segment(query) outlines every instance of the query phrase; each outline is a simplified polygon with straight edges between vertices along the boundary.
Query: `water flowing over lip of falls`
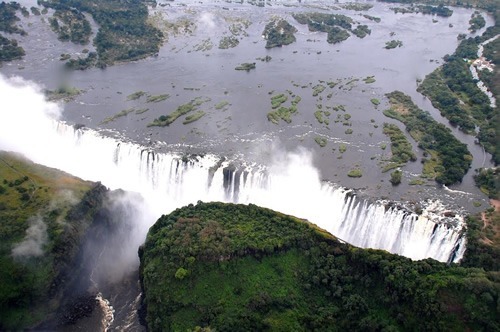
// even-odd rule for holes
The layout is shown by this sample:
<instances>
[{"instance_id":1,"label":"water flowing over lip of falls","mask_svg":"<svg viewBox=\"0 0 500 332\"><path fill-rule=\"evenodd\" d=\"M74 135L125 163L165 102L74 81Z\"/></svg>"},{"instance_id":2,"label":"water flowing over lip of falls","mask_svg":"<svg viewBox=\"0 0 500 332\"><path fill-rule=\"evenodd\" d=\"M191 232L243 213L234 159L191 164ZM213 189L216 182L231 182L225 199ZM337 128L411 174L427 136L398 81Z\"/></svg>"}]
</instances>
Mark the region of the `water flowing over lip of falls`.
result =
<instances>
[{"instance_id":1,"label":"water flowing over lip of falls","mask_svg":"<svg viewBox=\"0 0 500 332\"><path fill-rule=\"evenodd\" d=\"M343 240L360 247L382 249L415 259L432 258L443 262L460 261L466 248L462 217L444 212L444 207L437 202L427 202L420 216L395 206L389 207L383 202L369 202L359 198L349 190L321 181L318 170L313 166L311 154L306 151L284 154L276 152L276 161L267 166L247 165L243 162L234 162L212 155L186 157L176 153L160 153L146 147L122 139L105 136L94 130L85 128L78 129L58 120L61 109L55 104L46 102L38 87L31 83L18 78L6 79L0 76L0 98L2 117L0 124L0 149L20 152L36 162L65 171L88 180L99 181L113 189L119 188L142 193L147 205L143 220L138 223L140 241L143 241L148 229L160 215L198 200L243 203L252 203L309 220Z\"/></svg>"}]
</instances>

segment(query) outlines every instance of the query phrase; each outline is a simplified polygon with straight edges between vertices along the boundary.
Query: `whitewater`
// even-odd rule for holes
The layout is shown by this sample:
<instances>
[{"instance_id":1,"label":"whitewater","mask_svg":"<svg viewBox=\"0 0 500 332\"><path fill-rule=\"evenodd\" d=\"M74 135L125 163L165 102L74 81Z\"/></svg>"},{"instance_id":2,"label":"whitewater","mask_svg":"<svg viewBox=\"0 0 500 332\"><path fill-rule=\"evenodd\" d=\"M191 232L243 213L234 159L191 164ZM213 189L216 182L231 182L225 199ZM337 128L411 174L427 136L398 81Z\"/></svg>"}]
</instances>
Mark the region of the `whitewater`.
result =
<instances>
[{"instance_id":1,"label":"whitewater","mask_svg":"<svg viewBox=\"0 0 500 332\"><path fill-rule=\"evenodd\" d=\"M141 208L144 212L136 221L134 232L134 241L130 242L130 255L135 255L138 246L144 241L148 229L160 215L168 213L176 208L199 201L217 201L247 204L252 203L309 220L343 240L359 247L381 249L415 259L433 258L443 262L457 262L462 258L466 245L463 217L449 212L439 201L421 202L422 211L418 214L397 204L381 201L370 201L360 198L352 191L329 182L322 181L318 169L313 165L311 152L300 149L291 153L280 152L278 147L270 148L275 159L268 165L247 164L244 160L233 160L211 154L191 156L186 156L176 152L160 152L152 146L143 146L129 141L117 133L109 132L105 133L87 128L78 128L61 121L62 106L46 101L40 87L33 83L16 77L7 79L0 76L0 100L2 119L0 126L0 149L19 152L38 163L65 171L86 180L99 181L111 189L120 189L140 193L144 198Z\"/></svg>"}]
</instances>

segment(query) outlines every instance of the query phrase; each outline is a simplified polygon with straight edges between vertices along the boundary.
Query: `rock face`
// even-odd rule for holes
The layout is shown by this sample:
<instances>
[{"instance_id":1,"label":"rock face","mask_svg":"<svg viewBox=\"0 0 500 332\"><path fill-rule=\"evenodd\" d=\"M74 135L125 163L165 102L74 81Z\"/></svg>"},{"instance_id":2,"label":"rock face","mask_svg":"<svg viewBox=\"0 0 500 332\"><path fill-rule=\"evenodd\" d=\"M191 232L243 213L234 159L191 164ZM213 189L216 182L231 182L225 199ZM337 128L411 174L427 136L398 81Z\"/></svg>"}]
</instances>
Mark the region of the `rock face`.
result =
<instances>
[{"instance_id":1,"label":"rock face","mask_svg":"<svg viewBox=\"0 0 500 332\"><path fill-rule=\"evenodd\" d=\"M65 324L72 324L79 319L90 315L96 306L95 297L96 290L91 287L90 275L95 268L96 255L100 253L106 243L103 239L108 238L124 225L119 223L124 207L115 208L111 203L123 192L111 192L99 183L86 182L59 171L35 164L17 155L0 152L0 233L1 242L0 249L0 330L16 330L31 328L50 330Z\"/></svg>"},{"instance_id":2,"label":"rock face","mask_svg":"<svg viewBox=\"0 0 500 332\"><path fill-rule=\"evenodd\" d=\"M494 330L499 328L496 304L499 298L498 290L500 285L493 275L480 270L451 267L433 260L415 261L381 251L361 249L342 243L328 233L302 220L253 205L241 205L199 202L161 217L149 232L145 244L139 249L141 281L143 289L143 319L150 331L235 331L258 330L300 331L315 330L414 330L422 329L457 330L479 329Z\"/></svg>"}]
</instances>

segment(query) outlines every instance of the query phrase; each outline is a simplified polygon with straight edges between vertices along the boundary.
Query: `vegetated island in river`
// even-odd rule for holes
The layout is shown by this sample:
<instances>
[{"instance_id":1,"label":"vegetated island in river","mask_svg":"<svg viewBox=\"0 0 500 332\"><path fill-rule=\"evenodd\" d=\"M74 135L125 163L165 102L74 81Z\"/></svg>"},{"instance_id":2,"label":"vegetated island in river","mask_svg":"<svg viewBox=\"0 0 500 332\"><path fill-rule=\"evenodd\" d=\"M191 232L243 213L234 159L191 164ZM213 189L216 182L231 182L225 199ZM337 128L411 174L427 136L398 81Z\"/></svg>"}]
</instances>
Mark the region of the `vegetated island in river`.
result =
<instances>
[{"instance_id":1,"label":"vegetated island in river","mask_svg":"<svg viewBox=\"0 0 500 332\"><path fill-rule=\"evenodd\" d=\"M500 118L497 104L496 109L490 105L489 97L476 85L477 80L471 74L469 66L478 56L478 50L479 44L495 36L500 34L500 21L497 13L495 26L489 28L480 36L463 40L453 54L444 57L444 64L425 77L424 81L418 86L418 91L428 97L436 108L454 125L464 132L476 136L478 140L493 157L495 164L500 164L500 144L498 144ZM485 53L495 65L493 70L478 70L479 76L491 90L499 103L500 98L500 73L499 69L500 63L500 56L488 49ZM494 41L488 45L498 48L500 44L500 36ZM478 126L479 131L475 133Z\"/></svg>"},{"instance_id":2,"label":"vegetated island in river","mask_svg":"<svg viewBox=\"0 0 500 332\"><path fill-rule=\"evenodd\" d=\"M296 41L296 37L294 35L298 30L284 19L274 19L266 25L264 30L262 34L267 41L265 47L267 48L280 47L284 45L288 45Z\"/></svg>"},{"instance_id":3,"label":"vegetated island in river","mask_svg":"<svg viewBox=\"0 0 500 332\"><path fill-rule=\"evenodd\" d=\"M358 37L363 38L371 33L371 30L365 25L359 25L355 28L353 28L354 20L347 16L340 14L327 14L314 12L316 13L299 13L293 14L294 19L301 24L306 24L310 32L319 31L327 33L327 42L333 44L342 42L350 37L349 31Z\"/></svg>"},{"instance_id":4,"label":"vegetated island in river","mask_svg":"<svg viewBox=\"0 0 500 332\"><path fill-rule=\"evenodd\" d=\"M423 172L422 176L429 178L434 178L437 182L449 185L460 182L470 167L472 161L472 157L465 144L460 142L452 133L450 129L434 120L430 114L418 108L413 102L410 97L399 91L396 91L386 94L392 108L384 111L384 115L400 121L405 124L407 130L415 141L418 142L418 146L425 151L427 158L422 161L423 165Z\"/></svg>"},{"instance_id":5,"label":"vegetated island in river","mask_svg":"<svg viewBox=\"0 0 500 332\"><path fill-rule=\"evenodd\" d=\"M148 9L145 1L91 0L50 0L46 1L42 0L38 3L46 8L55 9L57 14L53 19L59 19L68 16L70 12L73 17L78 17L82 19L78 21L72 19L68 20L68 24L63 25L67 28L61 28L58 24L52 23L53 28L57 31L59 38L69 39L78 43L85 42L90 34L88 25L83 22L87 21L82 14L86 13L90 14L98 25L99 29L93 42L96 48L98 60L88 64L87 68L94 64L99 67L104 67L118 62L135 60L157 54L161 45L163 38L162 32L151 25L147 22L148 14Z\"/></svg>"},{"instance_id":6,"label":"vegetated island in river","mask_svg":"<svg viewBox=\"0 0 500 332\"><path fill-rule=\"evenodd\" d=\"M150 229L145 245L139 249L141 264L141 281L143 289L144 318L150 331L231 331L268 330L272 331L345 330L446 330L451 331L480 330L496 330L500 328L496 309L500 284L495 273L446 265L430 259L415 261L379 250L360 249L344 243L325 231L304 220L252 205L198 202L161 217Z\"/></svg>"}]
</instances>

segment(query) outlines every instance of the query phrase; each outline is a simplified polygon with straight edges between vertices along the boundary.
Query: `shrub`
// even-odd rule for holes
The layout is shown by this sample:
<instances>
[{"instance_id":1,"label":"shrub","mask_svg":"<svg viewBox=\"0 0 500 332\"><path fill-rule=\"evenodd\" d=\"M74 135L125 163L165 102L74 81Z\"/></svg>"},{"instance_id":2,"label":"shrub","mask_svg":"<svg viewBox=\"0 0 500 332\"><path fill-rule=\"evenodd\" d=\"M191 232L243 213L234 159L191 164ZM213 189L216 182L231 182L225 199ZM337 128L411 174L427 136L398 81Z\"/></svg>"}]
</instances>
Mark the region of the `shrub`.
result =
<instances>
[{"instance_id":1,"label":"shrub","mask_svg":"<svg viewBox=\"0 0 500 332\"><path fill-rule=\"evenodd\" d=\"M402 173L400 170L395 170L395 171L391 173L391 177L390 181L392 184L393 185L397 185L401 183Z\"/></svg>"},{"instance_id":2,"label":"shrub","mask_svg":"<svg viewBox=\"0 0 500 332\"><path fill-rule=\"evenodd\" d=\"M357 178L362 177L362 171L359 169L354 169L350 171L349 170L348 176L351 177Z\"/></svg>"}]
</instances>

